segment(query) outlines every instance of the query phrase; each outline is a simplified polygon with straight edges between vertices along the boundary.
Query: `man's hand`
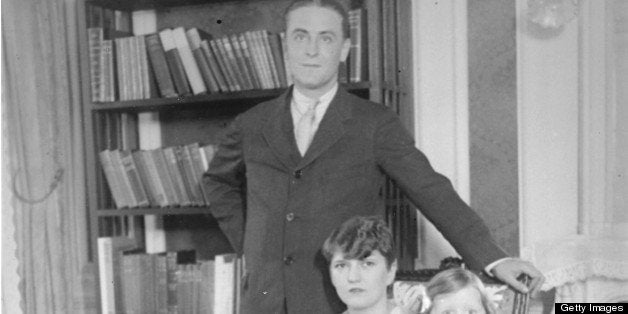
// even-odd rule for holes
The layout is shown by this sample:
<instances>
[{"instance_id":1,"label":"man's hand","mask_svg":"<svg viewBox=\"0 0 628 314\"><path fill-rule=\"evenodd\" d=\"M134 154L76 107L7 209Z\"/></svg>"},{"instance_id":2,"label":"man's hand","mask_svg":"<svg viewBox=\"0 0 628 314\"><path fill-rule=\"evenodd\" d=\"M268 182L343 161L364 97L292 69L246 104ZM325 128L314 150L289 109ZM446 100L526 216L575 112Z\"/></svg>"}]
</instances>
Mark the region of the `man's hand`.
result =
<instances>
[{"instance_id":1,"label":"man's hand","mask_svg":"<svg viewBox=\"0 0 628 314\"><path fill-rule=\"evenodd\" d=\"M539 291L545 279L541 272L537 269L529 262L515 258L510 258L502 261L493 267L492 274L497 278L509 285L516 290L522 293L528 293L529 291L533 294ZM529 288L523 283L516 279L522 274L526 274L532 279Z\"/></svg>"}]
</instances>

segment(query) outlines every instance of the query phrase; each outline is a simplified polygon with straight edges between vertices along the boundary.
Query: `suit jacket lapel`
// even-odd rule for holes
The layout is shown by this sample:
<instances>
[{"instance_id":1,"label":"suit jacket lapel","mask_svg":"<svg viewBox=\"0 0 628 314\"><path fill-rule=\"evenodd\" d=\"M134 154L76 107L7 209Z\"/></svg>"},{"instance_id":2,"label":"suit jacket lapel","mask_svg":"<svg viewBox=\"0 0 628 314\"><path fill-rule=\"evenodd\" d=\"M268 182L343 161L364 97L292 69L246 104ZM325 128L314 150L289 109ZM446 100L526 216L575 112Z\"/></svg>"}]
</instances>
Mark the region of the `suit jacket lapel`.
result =
<instances>
[{"instance_id":1,"label":"suit jacket lapel","mask_svg":"<svg viewBox=\"0 0 628 314\"><path fill-rule=\"evenodd\" d=\"M306 166L313 161L340 139L344 135L345 131L343 124L345 120L350 119L350 108L348 102L347 92L340 88L331 102L322 120L310 146L301 160L297 167L302 168Z\"/></svg>"},{"instance_id":2,"label":"suit jacket lapel","mask_svg":"<svg viewBox=\"0 0 628 314\"><path fill-rule=\"evenodd\" d=\"M275 99L275 103L269 116L263 128L263 135L278 160L288 169L292 169L296 163L293 152L296 146L293 133L292 120L290 113L289 106L291 91L291 87L279 97Z\"/></svg>"}]
</instances>

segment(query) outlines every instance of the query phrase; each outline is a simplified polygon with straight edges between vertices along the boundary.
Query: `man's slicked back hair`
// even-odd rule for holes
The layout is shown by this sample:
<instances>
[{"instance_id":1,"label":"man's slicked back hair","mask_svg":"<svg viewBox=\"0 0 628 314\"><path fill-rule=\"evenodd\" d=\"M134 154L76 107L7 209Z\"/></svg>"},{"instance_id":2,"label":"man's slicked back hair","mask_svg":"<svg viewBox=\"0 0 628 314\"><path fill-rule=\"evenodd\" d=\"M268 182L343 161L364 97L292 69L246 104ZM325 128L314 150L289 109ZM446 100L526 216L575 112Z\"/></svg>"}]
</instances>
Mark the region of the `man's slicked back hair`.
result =
<instances>
[{"instance_id":1,"label":"man's slicked back hair","mask_svg":"<svg viewBox=\"0 0 628 314\"><path fill-rule=\"evenodd\" d=\"M295 0L287 7L284 13L284 21L287 31L287 26L289 14L293 11L300 8L313 6L316 7L328 8L340 15L342 20L341 25L344 39L349 38L350 31L347 11L342 4L335 0Z\"/></svg>"}]
</instances>

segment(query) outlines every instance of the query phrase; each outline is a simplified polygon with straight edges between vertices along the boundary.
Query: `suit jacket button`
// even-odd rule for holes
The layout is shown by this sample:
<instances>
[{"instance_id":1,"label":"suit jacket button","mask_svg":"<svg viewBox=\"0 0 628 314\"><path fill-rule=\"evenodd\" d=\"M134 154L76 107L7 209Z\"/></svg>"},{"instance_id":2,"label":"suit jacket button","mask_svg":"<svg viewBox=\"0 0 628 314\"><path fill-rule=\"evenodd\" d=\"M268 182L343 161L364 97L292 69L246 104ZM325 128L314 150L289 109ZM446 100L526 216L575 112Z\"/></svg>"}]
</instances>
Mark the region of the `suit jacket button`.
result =
<instances>
[{"instance_id":1,"label":"suit jacket button","mask_svg":"<svg viewBox=\"0 0 628 314\"><path fill-rule=\"evenodd\" d=\"M291 265L294 261L293 257L289 256L285 256L283 260L284 260L284 264L287 265Z\"/></svg>"},{"instance_id":2,"label":"suit jacket button","mask_svg":"<svg viewBox=\"0 0 628 314\"><path fill-rule=\"evenodd\" d=\"M288 213L286 216L286 220L290 222L290 221L294 220L295 217L294 213Z\"/></svg>"},{"instance_id":3,"label":"suit jacket button","mask_svg":"<svg viewBox=\"0 0 628 314\"><path fill-rule=\"evenodd\" d=\"M295 171L294 172L294 177L298 179L301 178L302 174L302 170L297 170Z\"/></svg>"}]
</instances>

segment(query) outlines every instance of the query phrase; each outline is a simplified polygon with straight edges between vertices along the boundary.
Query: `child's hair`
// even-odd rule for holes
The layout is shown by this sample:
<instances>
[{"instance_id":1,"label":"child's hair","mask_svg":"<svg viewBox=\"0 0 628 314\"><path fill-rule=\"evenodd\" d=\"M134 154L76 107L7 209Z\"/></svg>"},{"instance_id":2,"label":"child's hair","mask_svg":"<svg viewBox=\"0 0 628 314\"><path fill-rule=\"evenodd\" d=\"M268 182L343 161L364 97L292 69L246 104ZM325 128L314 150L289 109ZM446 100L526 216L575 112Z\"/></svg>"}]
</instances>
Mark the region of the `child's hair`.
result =
<instances>
[{"instance_id":1,"label":"child's hair","mask_svg":"<svg viewBox=\"0 0 628 314\"><path fill-rule=\"evenodd\" d=\"M427 285L427 295L432 302L437 296L445 294L454 293L468 287L476 289L480 294L483 306L487 314L496 313L491 302L488 298L484 285L478 276L471 272L462 268L451 268L437 274L431 279Z\"/></svg>"},{"instance_id":2,"label":"child's hair","mask_svg":"<svg viewBox=\"0 0 628 314\"><path fill-rule=\"evenodd\" d=\"M324 257L330 262L335 252L339 251L343 253L345 258L350 259L363 259L371 255L372 252L376 250L385 257L389 270L396 257L393 242L392 234L390 230L382 219L376 216L367 217L357 216L346 221L333 231L324 244L322 250Z\"/></svg>"}]
</instances>

